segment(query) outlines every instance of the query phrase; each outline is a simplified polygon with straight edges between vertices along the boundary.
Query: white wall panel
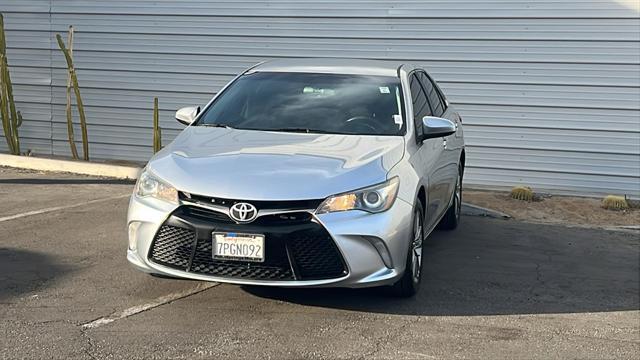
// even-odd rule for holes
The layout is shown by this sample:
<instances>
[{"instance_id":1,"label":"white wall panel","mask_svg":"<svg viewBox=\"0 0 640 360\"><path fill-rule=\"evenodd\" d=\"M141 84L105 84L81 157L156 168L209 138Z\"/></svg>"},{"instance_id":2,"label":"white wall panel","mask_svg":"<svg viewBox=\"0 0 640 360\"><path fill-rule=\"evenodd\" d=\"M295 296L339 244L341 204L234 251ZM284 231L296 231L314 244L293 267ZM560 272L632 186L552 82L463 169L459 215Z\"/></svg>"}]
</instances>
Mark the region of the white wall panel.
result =
<instances>
[{"instance_id":1,"label":"white wall panel","mask_svg":"<svg viewBox=\"0 0 640 360\"><path fill-rule=\"evenodd\" d=\"M468 145L467 184L478 186L510 186L521 183L552 190L594 193L617 192L640 197L640 16L632 1L600 0L495 0L491 1L439 0L304 0L202 1L154 0L81 1L71 0L0 0L0 10L5 16L9 60L19 107L25 115L24 144L42 153L68 155L65 112L66 65L55 41L55 32L65 33L71 23L76 27L75 60L89 124L92 157L143 161L151 155L152 98L159 96L164 143L169 142L182 127L172 119L174 110L180 106L205 103L234 75L253 64L266 59L288 57L357 57L409 61L428 68L463 115ZM0 151L6 151L6 144L0 140Z\"/></svg>"}]
</instances>

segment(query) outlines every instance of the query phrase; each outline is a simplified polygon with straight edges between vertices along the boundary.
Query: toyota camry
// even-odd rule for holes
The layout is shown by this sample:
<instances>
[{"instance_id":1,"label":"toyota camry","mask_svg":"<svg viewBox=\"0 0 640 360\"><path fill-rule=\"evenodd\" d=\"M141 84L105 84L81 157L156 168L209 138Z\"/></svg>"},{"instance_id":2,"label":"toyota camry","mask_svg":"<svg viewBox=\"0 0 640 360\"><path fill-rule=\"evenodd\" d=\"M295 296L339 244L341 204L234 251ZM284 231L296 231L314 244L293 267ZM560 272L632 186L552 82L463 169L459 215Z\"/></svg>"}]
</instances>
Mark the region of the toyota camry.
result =
<instances>
[{"instance_id":1,"label":"toyota camry","mask_svg":"<svg viewBox=\"0 0 640 360\"><path fill-rule=\"evenodd\" d=\"M292 59L263 62L243 72L221 89L205 107L185 107L176 112L176 119L187 126L174 141L152 157L140 175L129 203L127 260L139 269L155 275L239 284L290 287L358 287L387 286L399 296L411 296L418 290L422 274L425 238L435 229L455 229L459 224L465 154L461 118L432 77L423 69L407 64L351 59Z\"/></svg>"}]
</instances>

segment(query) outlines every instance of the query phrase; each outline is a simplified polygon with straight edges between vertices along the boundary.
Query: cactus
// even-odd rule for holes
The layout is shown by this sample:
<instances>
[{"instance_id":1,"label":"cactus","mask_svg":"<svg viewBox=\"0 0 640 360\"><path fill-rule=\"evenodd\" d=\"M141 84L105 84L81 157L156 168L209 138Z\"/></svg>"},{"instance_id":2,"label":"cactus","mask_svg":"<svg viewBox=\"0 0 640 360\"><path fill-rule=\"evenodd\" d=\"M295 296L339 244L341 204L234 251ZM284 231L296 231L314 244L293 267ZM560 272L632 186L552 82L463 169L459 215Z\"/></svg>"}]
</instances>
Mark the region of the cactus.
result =
<instances>
[{"instance_id":1,"label":"cactus","mask_svg":"<svg viewBox=\"0 0 640 360\"><path fill-rule=\"evenodd\" d=\"M8 110L6 105L7 101L5 88L4 75L4 56L0 55L0 112L2 119L3 130L10 152L14 154L14 146L10 120Z\"/></svg>"},{"instance_id":2,"label":"cactus","mask_svg":"<svg viewBox=\"0 0 640 360\"><path fill-rule=\"evenodd\" d=\"M56 38L59 46L63 53L68 66L68 70L76 99L76 103L78 110L82 135L83 151L83 160L89 160L88 135L87 132L86 119L82 99L80 93L77 77L70 52L66 48L62 38L60 34L56 34Z\"/></svg>"},{"instance_id":3,"label":"cactus","mask_svg":"<svg viewBox=\"0 0 640 360\"><path fill-rule=\"evenodd\" d=\"M0 114L2 117L3 130L10 152L16 155L20 155L20 145L18 129L22 124L22 116L20 112L16 110L13 94L13 90L12 86L6 53L6 41L4 29L4 22L3 15L0 13Z\"/></svg>"},{"instance_id":4,"label":"cactus","mask_svg":"<svg viewBox=\"0 0 640 360\"><path fill-rule=\"evenodd\" d=\"M2 81L4 85L4 91L6 96L7 104L9 108L10 121L11 135L12 136L15 154L20 154L20 148L18 132L18 128L21 122L18 117L18 113L15 107L15 101L14 103L12 84L10 78L9 70L6 56L2 55L3 63Z\"/></svg>"},{"instance_id":5,"label":"cactus","mask_svg":"<svg viewBox=\"0 0 640 360\"><path fill-rule=\"evenodd\" d=\"M534 199L534 194L531 188L530 187L520 186L515 186L511 191L511 197L518 200L529 201L533 201Z\"/></svg>"},{"instance_id":6,"label":"cactus","mask_svg":"<svg viewBox=\"0 0 640 360\"><path fill-rule=\"evenodd\" d=\"M161 140L161 129L159 126L159 117L158 102L158 98L156 97L154 98L153 119L153 149L154 153L160 151L162 147Z\"/></svg>"},{"instance_id":7,"label":"cactus","mask_svg":"<svg viewBox=\"0 0 640 360\"><path fill-rule=\"evenodd\" d=\"M629 208L630 207L626 197L621 196L609 195L603 199L602 203L602 207L606 209L613 210L625 210Z\"/></svg>"},{"instance_id":8,"label":"cactus","mask_svg":"<svg viewBox=\"0 0 640 360\"><path fill-rule=\"evenodd\" d=\"M72 116L71 102L72 80L69 72L67 77L66 96L66 117L67 123L68 139L73 159L79 159L77 149L75 142L75 139ZM73 37L74 31L73 26L69 26L67 43L68 45L68 52L72 59L73 56Z\"/></svg>"}]
</instances>

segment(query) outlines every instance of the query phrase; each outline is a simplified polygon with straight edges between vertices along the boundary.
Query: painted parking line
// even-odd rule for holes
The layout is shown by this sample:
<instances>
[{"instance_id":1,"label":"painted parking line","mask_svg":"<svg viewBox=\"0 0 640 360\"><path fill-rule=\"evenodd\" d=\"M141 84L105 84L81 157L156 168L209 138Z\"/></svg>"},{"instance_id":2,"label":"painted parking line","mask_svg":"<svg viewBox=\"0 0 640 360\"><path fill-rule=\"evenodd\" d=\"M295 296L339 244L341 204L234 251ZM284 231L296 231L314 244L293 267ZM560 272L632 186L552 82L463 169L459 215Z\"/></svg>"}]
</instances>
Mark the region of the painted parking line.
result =
<instances>
[{"instance_id":1,"label":"painted parking line","mask_svg":"<svg viewBox=\"0 0 640 360\"><path fill-rule=\"evenodd\" d=\"M103 202L111 200L123 198L131 196L131 194L124 194L121 195L105 198L96 199L74 204L47 208L31 211L21 213L4 217L0 217L0 222L2 222L21 218L29 216L37 215L55 211L63 210L82 206L97 203Z\"/></svg>"},{"instance_id":2,"label":"painted parking line","mask_svg":"<svg viewBox=\"0 0 640 360\"><path fill-rule=\"evenodd\" d=\"M173 293L159 297L150 302L143 304L131 307L122 311L116 312L106 317L102 317L93 321L81 325L83 329L93 329L137 314L160 306L198 293L219 285L219 283L207 282L199 283L195 288Z\"/></svg>"}]
</instances>

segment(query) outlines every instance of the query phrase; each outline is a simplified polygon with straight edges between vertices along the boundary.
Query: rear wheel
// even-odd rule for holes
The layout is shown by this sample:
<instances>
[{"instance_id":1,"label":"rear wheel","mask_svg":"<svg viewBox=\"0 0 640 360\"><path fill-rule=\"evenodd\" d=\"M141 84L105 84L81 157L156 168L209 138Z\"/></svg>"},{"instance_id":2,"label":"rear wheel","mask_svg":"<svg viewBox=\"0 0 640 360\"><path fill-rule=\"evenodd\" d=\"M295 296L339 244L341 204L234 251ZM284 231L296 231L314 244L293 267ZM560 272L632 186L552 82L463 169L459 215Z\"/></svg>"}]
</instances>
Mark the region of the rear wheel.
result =
<instances>
[{"instance_id":1,"label":"rear wheel","mask_svg":"<svg viewBox=\"0 0 640 360\"><path fill-rule=\"evenodd\" d=\"M462 200L462 168L459 164L458 170L458 174L454 192L452 201L450 206L445 215L442 219L439 225L440 228L446 230L451 230L455 229L459 225L461 212Z\"/></svg>"},{"instance_id":2,"label":"rear wheel","mask_svg":"<svg viewBox=\"0 0 640 360\"><path fill-rule=\"evenodd\" d=\"M424 232L424 212L422 204L418 201L414 209L413 220L412 237L408 252L405 270L402 278L395 283L392 287L392 291L395 296L402 297L410 297L416 294L419 288L422 272Z\"/></svg>"}]
</instances>

